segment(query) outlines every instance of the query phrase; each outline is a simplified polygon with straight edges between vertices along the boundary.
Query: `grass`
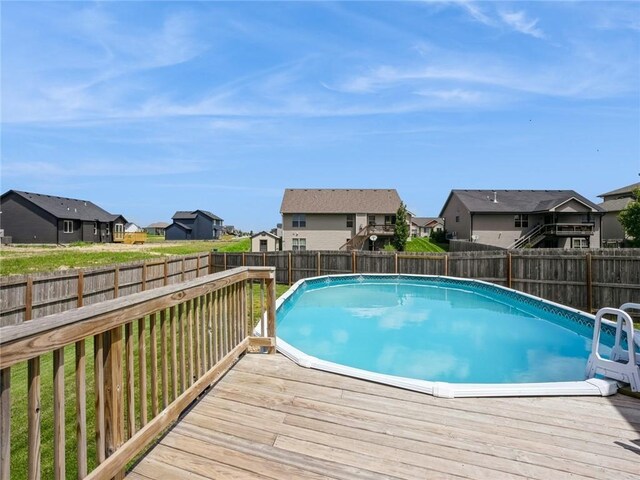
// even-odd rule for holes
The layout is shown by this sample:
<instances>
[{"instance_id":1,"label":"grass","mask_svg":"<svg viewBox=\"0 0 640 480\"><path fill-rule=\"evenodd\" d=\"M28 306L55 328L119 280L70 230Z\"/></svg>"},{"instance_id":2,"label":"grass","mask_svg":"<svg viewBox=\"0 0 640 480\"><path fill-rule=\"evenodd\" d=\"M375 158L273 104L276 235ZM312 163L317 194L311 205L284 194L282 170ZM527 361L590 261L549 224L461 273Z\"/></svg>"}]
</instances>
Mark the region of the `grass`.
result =
<instances>
[{"instance_id":1,"label":"grass","mask_svg":"<svg viewBox=\"0 0 640 480\"><path fill-rule=\"evenodd\" d=\"M250 239L236 239L232 237L217 241L196 241L176 243L152 243L142 247L136 246L129 249L106 251L100 250L100 244L89 244L63 248L57 247L43 249L42 247L4 248L0 249L0 276L8 275L27 274L77 268L102 266L174 255L187 255L215 250L222 252L237 252L250 251Z\"/></svg>"},{"instance_id":2,"label":"grass","mask_svg":"<svg viewBox=\"0 0 640 480\"><path fill-rule=\"evenodd\" d=\"M408 252L445 252L446 250L439 245L432 242L426 237L414 237L407 242L405 250Z\"/></svg>"},{"instance_id":3,"label":"grass","mask_svg":"<svg viewBox=\"0 0 640 480\"><path fill-rule=\"evenodd\" d=\"M12 478L27 478L28 431L27 392L27 361L11 367L11 453L10 457ZM40 409L41 421L41 478L53 478L53 355L49 353L40 357L41 399ZM65 348L65 434L66 474L67 478L76 478L77 456L75 421L75 347L72 345ZM96 453L94 437L95 430L93 342L90 338L85 343L86 374L87 438L89 472L96 466ZM139 411L139 378L137 321L133 325L135 369L136 413L136 428L140 428ZM149 325L147 325L146 345L147 363L148 418L152 419L151 402L151 373ZM257 324L260 317L261 294L259 284L255 283L253 291L253 327ZM276 293L278 297L288 289L288 285L276 285ZM161 366L161 350L158 344L157 353L159 370ZM158 401L161 411L161 377L158 386L159 397Z\"/></svg>"},{"instance_id":4,"label":"grass","mask_svg":"<svg viewBox=\"0 0 640 480\"><path fill-rule=\"evenodd\" d=\"M67 251L57 251L55 252L45 252L23 256L15 255L13 251L8 254L2 253L0 260L0 275L26 274L76 268L108 265L157 257L151 253L141 251L123 252L89 252Z\"/></svg>"}]
</instances>

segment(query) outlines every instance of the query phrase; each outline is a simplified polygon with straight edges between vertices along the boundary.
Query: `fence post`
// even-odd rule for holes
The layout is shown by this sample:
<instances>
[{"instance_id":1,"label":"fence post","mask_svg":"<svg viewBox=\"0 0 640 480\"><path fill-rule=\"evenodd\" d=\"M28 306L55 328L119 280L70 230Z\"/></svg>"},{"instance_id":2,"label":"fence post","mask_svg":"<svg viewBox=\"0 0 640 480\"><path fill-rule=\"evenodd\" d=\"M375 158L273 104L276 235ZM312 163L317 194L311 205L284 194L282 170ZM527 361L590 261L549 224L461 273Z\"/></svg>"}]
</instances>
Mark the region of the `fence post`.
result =
<instances>
[{"instance_id":1,"label":"fence post","mask_svg":"<svg viewBox=\"0 0 640 480\"><path fill-rule=\"evenodd\" d=\"M27 321L32 319L33 290L33 280L31 276L27 277L27 282L25 288L25 309L24 320Z\"/></svg>"},{"instance_id":2,"label":"fence post","mask_svg":"<svg viewBox=\"0 0 640 480\"><path fill-rule=\"evenodd\" d=\"M586 262L586 294L587 308L587 312L591 313L593 309L592 284L592 257L591 253L587 253L585 258Z\"/></svg>"},{"instance_id":3,"label":"fence post","mask_svg":"<svg viewBox=\"0 0 640 480\"><path fill-rule=\"evenodd\" d=\"M210 274L214 273L213 268L213 252L209 252L208 257L208 274Z\"/></svg>"},{"instance_id":4,"label":"fence post","mask_svg":"<svg viewBox=\"0 0 640 480\"><path fill-rule=\"evenodd\" d=\"M270 272L269 278L266 282L267 294L267 336L271 338L276 338L276 309L275 305L276 301L276 283L275 270ZM271 354L276 353L276 348L273 346L267 351Z\"/></svg>"},{"instance_id":5,"label":"fence post","mask_svg":"<svg viewBox=\"0 0 640 480\"><path fill-rule=\"evenodd\" d=\"M182 257L181 262L181 281L184 282L185 278L185 259L186 258Z\"/></svg>"},{"instance_id":6,"label":"fence post","mask_svg":"<svg viewBox=\"0 0 640 480\"><path fill-rule=\"evenodd\" d=\"M444 276L448 276L449 272L449 258L448 254L445 254L444 257Z\"/></svg>"},{"instance_id":7,"label":"fence post","mask_svg":"<svg viewBox=\"0 0 640 480\"><path fill-rule=\"evenodd\" d=\"M265 266L267 266L266 257L266 253L263 252L263 266L267 267Z\"/></svg>"},{"instance_id":8,"label":"fence post","mask_svg":"<svg viewBox=\"0 0 640 480\"><path fill-rule=\"evenodd\" d=\"M197 279L200 275L200 256L201 255L197 254L196 259L196 277Z\"/></svg>"},{"instance_id":9,"label":"fence post","mask_svg":"<svg viewBox=\"0 0 640 480\"><path fill-rule=\"evenodd\" d=\"M319 250L317 253L316 260L317 265L316 266L317 272L317 276L319 276L321 275L320 258L321 254Z\"/></svg>"},{"instance_id":10,"label":"fence post","mask_svg":"<svg viewBox=\"0 0 640 480\"><path fill-rule=\"evenodd\" d=\"M245 254L243 251L242 256L242 265L243 267L247 265L246 264Z\"/></svg>"},{"instance_id":11,"label":"fence post","mask_svg":"<svg viewBox=\"0 0 640 480\"><path fill-rule=\"evenodd\" d=\"M395 273L396 274L398 274L398 256L397 251L394 255Z\"/></svg>"},{"instance_id":12,"label":"fence post","mask_svg":"<svg viewBox=\"0 0 640 480\"><path fill-rule=\"evenodd\" d=\"M356 250L352 251L352 273L357 273L357 265Z\"/></svg>"},{"instance_id":13,"label":"fence post","mask_svg":"<svg viewBox=\"0 0 640 480\"><path fill-rule=\"evenodd\" d=\"M146 285L147 269L147 265L145 260L142 265L142 279L141 290L144 291L146 290Z\"/></svg>"},{"instance_id":14,"label":"fence post","mask_svg":"<svg viewBox=\"0 0 640 480\"><path fill-rule=\"evenodd\" d=\"M292 284L292 254L290 250L288 253L288 262L287 266L288 272L288 283L290 287Z\"/></svg>"},{"instance_id":15,"label":"fence post","mask_svg":"<svg viewBox=\"0 0 640 480\"><path fill-rule=\"evenodd\" d=\"M507 258L506 256L507 262L507 267L506 271L507 277L507 286L508 288L512 288L512 256L511 252L507 252Z\"/></svg>"},{"instance_id":16,"label":"fence post","mask_svg":"<svg viewBox=\"0 0 640 480\"><path fill-rule=\"evenodd\" d=\"M226 271L227 267L227 254L225 251L224 255L223 266L223 271Z\"/></svg>"},{"instance_id":17,"label":"fence post","mask_svg":"<svg viewBox=\"0 0 640 480\"><path fill-rule=\"evenodd\" d=\"M163 272L163 283L165 286L168 285L168 259L166 258L164 259Z\"/></svg>"},{"instance_id":18,"label":"fence post","mask_svg":"<svg viewBox=\"0 0 640 480\"><path fill-rule=\"evenodd\" d=\"M122 363L122 327L117 327L104 333L104 352L105 412L105 439L106 457L112 455L124 442L123 376ZM120 472L115 478L123 478L123 472Z\"/></svg>"},{"instance_id":19,"label":"fence post","mask_svg":"<svg viewBox=\"0 0 640 480\"><path fill-rule=\"evenodd\" d=\"M116 265L114 268L114 298L117 298L119 295L119 266Z\"/></svg>"},{"instance_id":20,"label":"fence post","mask_svg":"<svg viewBox=\"0 0 640 480\"><path fill-rule=\"evenodd\" d=\"M82 307L83 305L83 301L84 279L84 275L83 271L78 272L77 287L77 307Z\"/></svg>"}]
</instances>

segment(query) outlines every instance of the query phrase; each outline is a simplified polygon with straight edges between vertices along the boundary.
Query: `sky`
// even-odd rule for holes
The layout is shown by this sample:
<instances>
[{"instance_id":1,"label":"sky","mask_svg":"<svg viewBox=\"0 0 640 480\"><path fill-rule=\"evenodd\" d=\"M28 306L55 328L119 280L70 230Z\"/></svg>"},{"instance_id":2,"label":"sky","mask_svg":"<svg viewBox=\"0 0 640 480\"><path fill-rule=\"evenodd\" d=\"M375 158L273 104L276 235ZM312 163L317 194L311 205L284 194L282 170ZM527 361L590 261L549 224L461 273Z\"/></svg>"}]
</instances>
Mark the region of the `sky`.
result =
<instances>
[{"instance_id":1,"label":"sky","mask_svg":"<svg viewBox=\"0 0 640 480\"><path fill-rule=\"evenodd\" d=\"M2 1L1 7L1 187L88 200L143 226L156 221L169 221L175 211L205 209L244 231L270 229L281 220L279 209L285 188L394 188L416 216L437 216L451 189L572 189L597 202L597 195L640 180L640 2L475 2L471 1L373 2L50 2Z\"/></svg>"}]
</instances>

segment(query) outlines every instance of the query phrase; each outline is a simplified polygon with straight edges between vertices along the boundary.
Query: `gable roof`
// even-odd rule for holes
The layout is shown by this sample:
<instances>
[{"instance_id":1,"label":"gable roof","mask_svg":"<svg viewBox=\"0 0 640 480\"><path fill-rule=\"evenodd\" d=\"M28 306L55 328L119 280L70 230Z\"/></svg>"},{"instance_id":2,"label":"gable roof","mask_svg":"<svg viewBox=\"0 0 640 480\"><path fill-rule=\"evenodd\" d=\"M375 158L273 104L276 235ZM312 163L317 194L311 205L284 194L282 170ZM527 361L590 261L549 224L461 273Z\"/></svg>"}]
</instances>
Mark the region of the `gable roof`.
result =
<instances>
[{"instance_id":1,"label":"gable roof","mask_svg":"<svg viewBox=\"0 0 640 480\"><path fill-rule=\"evenodd\" d=\"M432 223L442 223L443 225L443 221L441 218L437 217L412 217L411 219L412 223L419 227L425 227Z\"/></svg>"},{"instance_id":2,"label":"gable roof","mask_svg":"<svg viewBox=\"0 0 640 480\"><path fill-rule=\"evenodd\" d=\"M90 221L111 222L120 217L126 222L123 216L119 214L113 215L90 201L28 192L14 190L10 190L1 196L4 197L12 192L28 201L57 218L62 219Z\"/></svg>"},{"instance_id":3,"label":"gable roof","mask_svg":"<svg viewBox=\"0 0 640 480\"><path fill-rule=\"evenodd\" d=\"M619 212L623 210L629 204L633 202L632 198L626 197L628 198L622 198L609 200L601 203L602 204L597 205L604 210L608 212Z\"/></svg>"},{"instance_id":4,"label":"gable roof","mask_svg":"<svg viewBox=\"0 0 640 480\"><path fill-rule=\"evenodd\" d=\"M174 220L179 219L186 220L191 219L195 219L199 213L203 214L213 220L222 220L221 218L208 211L199 209L192 211L177 211L171 218Z\"/></svg>"},{"instance_id":5,"label":"gable roof","mask_svg":"<svg viewBox=\"0 0 640 480\"><path fill-rule=\"evenodd\" d=\"M261 231L251 236L251 239L262 235L266 235L278 240L281 238L269 232L263 231Z\"/></svg>"},{"instance_id":6,"label":"gable roof","mask_svg":"<svg viewBox=\"0 0 640 480\"><path fill-rule=\"evenodd\" d=\"M640 188L640 182L638 182L615 190L598 195L598 197L602 197L616 195L629 194L629 195L636 189Z\"/></svg>"},{"instance_id":7,"label":"gable roof","mask_svg":"<svg viewBox=\"0 0 640 480\"><path fill-rule=\"evenodd\" d=\"M594 203L572 190L461 190L455 189L451 192L440 213L441 217L451 198L455 195L471 213L539 213L552 211L557 207L573 199L590 208L592 212L602 213L604 211ZM493 202L494 192L497 202Z\"/></svg>"},{"instance_id":8,"label":"gable roof","mask_svg":"<svg viewBox=\"0 0 640 480\"><path fill-rule=\"evenodd\" d=\"M286 189L283 198L280 210L282 214L291 213L353 214L358 213L383 213L388 214L395 213L401 205L401 199L395 189Z\"/></svg>"},{"instance_id":9,"label":"gable roof","mask_svg":"<svg viewBox=\"0 0 640 480\"><path fill-rule=\"evenodd\" d=\"M182 223L175 221L172 224L167 227L167 229L171 227L175 226L182 229L186 231L191 231L192 229L192 228Z\"/></svg>"},{"instance_id":10,"label":"gable roof","mask_svg":"<svg viewBox=\"0 0 640 480\"><path fill-rule=\"evenodd\" d=\"M170 224L166 222L156 222L147 226L147 228L165 228L169 226Z\"/></svg>"}]
</instances>

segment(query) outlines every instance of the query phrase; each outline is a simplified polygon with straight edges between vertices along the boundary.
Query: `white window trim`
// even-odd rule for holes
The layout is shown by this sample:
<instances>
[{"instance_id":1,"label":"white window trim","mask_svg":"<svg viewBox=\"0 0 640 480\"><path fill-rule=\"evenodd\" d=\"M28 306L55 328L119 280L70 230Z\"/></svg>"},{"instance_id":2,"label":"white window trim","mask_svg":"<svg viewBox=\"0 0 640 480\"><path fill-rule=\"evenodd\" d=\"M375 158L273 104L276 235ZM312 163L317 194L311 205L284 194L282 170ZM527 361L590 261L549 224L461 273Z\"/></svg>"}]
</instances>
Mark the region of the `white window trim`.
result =
<instances>
[{"instance_id":1,"label":"white window trim","mask_svg":"<svg viewBox=\"0 0 640 480\"><path fill-rule=\"evenodd\" d=\"M63 233L69 234L74 233L74 231L73 220L63 220ZM68 227L69 225L69 229Z\"/></svg>"}]
</instances>

